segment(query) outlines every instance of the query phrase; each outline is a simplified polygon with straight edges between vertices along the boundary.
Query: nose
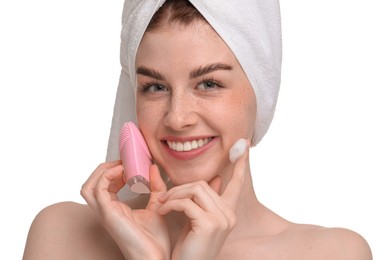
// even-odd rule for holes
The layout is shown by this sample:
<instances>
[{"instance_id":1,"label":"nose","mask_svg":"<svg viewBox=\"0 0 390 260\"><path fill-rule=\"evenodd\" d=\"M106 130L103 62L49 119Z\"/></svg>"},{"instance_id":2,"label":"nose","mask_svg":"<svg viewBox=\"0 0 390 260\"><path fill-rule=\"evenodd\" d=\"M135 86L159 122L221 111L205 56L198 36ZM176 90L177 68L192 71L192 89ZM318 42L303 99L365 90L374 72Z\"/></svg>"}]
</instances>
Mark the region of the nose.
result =
<instances>
[{"instance_id":1,"label":"nose","mask_svg":"<svg viewBox=\"0 0 390 260\"><path fill-rule=\"evenodd\" d=\"M191 95L187 93L176 93L171 95L167 109L164 118L164 125L176 131L181 131L185 130L189 128L197 123L198 117L196 110L197 108L196 103Z\"/></svg>"}]
</instances>

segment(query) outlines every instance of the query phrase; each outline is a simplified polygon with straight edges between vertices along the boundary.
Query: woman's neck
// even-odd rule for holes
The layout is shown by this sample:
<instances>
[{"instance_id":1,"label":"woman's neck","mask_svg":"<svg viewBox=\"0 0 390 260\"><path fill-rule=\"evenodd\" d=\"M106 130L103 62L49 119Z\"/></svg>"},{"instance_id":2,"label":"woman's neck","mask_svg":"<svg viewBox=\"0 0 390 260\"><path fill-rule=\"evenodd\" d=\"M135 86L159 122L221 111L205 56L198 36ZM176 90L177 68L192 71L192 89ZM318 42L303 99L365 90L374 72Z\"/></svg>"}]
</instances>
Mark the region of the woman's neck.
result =
<instances>
[{"instance_id":1,"label":"woman's neck","mask_svg":"<svg viewBox=\"0 0 390 260\"><path fill-rule=\"evenodd\" d=\"M291 223L276 214L266 207L258 200L253 184L250 168L248 164L245 178L236 209L236 214L237 222L235 227L228 238L233 240L243 238L265 236L273 235L282 232L288 227Z\"/></svg>"}]
</instances>

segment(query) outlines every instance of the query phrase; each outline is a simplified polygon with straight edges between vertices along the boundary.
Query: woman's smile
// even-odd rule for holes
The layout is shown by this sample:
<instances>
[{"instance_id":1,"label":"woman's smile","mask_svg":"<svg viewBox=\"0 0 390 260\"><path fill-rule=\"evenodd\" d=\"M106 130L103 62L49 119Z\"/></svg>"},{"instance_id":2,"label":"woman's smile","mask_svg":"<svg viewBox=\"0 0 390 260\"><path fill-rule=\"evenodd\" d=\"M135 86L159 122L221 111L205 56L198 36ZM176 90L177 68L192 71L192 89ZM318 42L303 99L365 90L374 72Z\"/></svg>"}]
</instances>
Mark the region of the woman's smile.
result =
<instances>
[{"instance_id":1,"label":"woman's smile","mask_svg":"<svg viewBox=\"0 0 390 260\"><path fill-rule=\"evenodd\" d=\"M208 143L212 140L212 137L207 137L209 138L189 138L189 141L180 141L168 140L166 141L170 149L171 149L178 152L186 152L190 151L195 150L202 147Z\"/></svg>"},{"instance_id":2,"label":"woman's smile","mask_svg":"<svg viewBox=\"0 0 390 260\"><path fill-rule=\"evenodd\" d=\"M215 141L216 137L201 137L181 138L179 139L171 137L166 139L167 140L162 142L165 148L167 148L168 153L177 159L184 160L188 160L193 159L205 153L212 146Z\"/></svg>"}]
</instances>

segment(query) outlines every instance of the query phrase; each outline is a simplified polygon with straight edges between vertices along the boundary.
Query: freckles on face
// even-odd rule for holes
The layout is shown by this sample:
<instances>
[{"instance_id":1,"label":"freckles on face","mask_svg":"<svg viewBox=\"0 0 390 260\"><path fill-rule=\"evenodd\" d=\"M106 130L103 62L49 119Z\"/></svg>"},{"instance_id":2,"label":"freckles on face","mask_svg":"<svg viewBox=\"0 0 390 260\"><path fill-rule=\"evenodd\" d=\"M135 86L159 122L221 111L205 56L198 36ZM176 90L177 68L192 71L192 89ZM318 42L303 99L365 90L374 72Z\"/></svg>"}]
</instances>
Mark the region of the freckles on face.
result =
<instances>
[{"instance_id":1,"label":"freckles on face","mask_svg":"<svg viewBox=\"0 0 390 260\"><path fill-rule=\"evenodd\" d=\"M256 117L256 101L254 92L249 82L246 78L244 73L241 70L242 74L239 78L242 78L241 82L237 83L237 88L232 92L228 102L224 102L221 106L221 111L220 118L228 117L229 120L225 121L231 128L233 132L239 133L240 136L249 139L252 137L254 130L254 124Z\"/></svg>"},{"instance_id":2,"label":"freckles on face","mask_svg":"<svg viewBox=\"0 0 390 260\"><path fill-rule=\"evenodd\" d=\"M209 25L205 23L197 23L185 26L177 25L166 25L153 31L145 33L138 50L136 59L137 79L137 101L136 106L138 123L155 160L169 176L175 184L185 183L200 180L209 180L222 172L229 166L228 153L231 146L240 138L250 139L253 135L256 112L256 104L254 92L246 76L235 57L228 47ZM181 151L178 146L189 146L189 150Z\"/></svg>"}]
</instances>

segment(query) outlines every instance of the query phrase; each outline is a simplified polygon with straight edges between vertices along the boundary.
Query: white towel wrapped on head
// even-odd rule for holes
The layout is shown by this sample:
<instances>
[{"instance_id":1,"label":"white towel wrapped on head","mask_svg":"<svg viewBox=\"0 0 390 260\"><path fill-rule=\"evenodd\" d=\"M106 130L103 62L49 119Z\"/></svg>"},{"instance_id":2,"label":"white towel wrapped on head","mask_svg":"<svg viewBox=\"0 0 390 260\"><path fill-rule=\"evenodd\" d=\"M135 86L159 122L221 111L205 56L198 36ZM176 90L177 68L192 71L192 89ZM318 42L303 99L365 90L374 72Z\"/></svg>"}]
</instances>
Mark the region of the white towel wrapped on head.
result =
<instances>
[{"instance_id":1,"label":"white towel wrapped on head","mask_svg":"<svg viewBox=\"0 0 390 260\"><path fill-rule=\"evenodd\" d=\"M226 0L222 1L204 0L189 0L225 42L232 51L246 74L256 95L257 109L255 132L252 141L252 145L256 145L263 137L268 129L274 114L280 84L281 62L282 55L280 10L278 0ZM107 161L119 159L119 141L120 129L124 122L131 121L136 123L135 98L136 81L135 60L138 46L149 23L154 14L163 4L166 0L125 0L122 21L121 46L121 60L122 70L115 105L107 153Z\"/></svg>"}]
</instances>

